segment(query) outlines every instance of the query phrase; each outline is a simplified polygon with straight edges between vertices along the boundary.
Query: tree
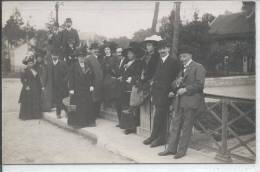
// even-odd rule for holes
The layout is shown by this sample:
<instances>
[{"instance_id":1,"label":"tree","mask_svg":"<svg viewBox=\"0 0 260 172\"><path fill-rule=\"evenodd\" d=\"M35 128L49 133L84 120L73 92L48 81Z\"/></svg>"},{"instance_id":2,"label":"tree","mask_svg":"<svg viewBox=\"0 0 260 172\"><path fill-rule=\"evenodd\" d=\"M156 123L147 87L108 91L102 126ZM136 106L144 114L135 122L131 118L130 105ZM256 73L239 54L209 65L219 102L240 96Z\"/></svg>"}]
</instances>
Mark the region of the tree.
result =
<instances>
[{"instance_id":1,"label":"tree","mask_svg":"<svg viewBox=\"0 0 260 172\"><path fill-rule=\"evenodd\" d=\"M202 22L204 22L210 24L216 17L213 15L209 13L205 13L202 17Z\"/></svg>"},{"instance_id":2,"label":"tree","mask_svg":"<svg viewBox=\"0 0 260 172\"><path fill-rule=\"evenodd\" d=\"M144 40L145 38L150 36L154 34L150 28L149 28L145 30L143 29L142 29L134 33L132 40L133 41L140 42Z\"/></svg>"},{"instance_id":3,"label":"tree","mask_svg":"<svg viewBox=\"0 0 260 172\"><path fill-rule=\"evenodd\" d=\"M127 48L129 44L130 40L130 39L124 36L123 37L115 38L110 39L109 41L116 42L114 43L118 44L118 47L125 48Z\"/></svg>"},{"instance_id":4,"label":"tree","mask_svg":"<svg viewBox=\"0 0 260 172\"><path fill-rule=\"evenodd\" d=\"M7 21L3 29L3 33L8 41L9 45L14 46L16 46L21 39L25 39L25 31L23 27L22 27L24 24L23 17L22 19L21 14L20 12L16 7L14 12Z\"/></svg>"}]
</instances>

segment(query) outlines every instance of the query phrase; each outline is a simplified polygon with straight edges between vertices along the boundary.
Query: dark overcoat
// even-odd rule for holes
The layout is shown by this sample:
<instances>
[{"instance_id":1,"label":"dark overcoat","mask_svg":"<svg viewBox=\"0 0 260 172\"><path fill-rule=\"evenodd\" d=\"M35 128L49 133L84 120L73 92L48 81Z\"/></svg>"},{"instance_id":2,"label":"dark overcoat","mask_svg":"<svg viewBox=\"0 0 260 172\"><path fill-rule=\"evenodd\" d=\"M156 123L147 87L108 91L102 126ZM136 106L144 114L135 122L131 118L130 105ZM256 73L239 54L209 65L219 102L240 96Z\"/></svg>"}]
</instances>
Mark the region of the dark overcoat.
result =
<instances>
[{"instance_id":1,"label":"dark overcoat","mask_svg":"<svg viewBox=\"0 0 260 172\"><path fill-rule=\"evenodd\" d=\"M105 101L109 101L113 99L118 98L119 95L117 90L119 89L119 88L116 71L117 70L118 58L112 55L110 56L104 56L102 60L103 77L104 77L103 83L104 89L104 99Z\"/></svg>"},{"instance_id":2,"label":"dark overcoat","mask_svg":"<svg viewBox=\"0 0 260 172\"><path fill-rule=\"evenodd\" d=\"M170 56L169 55L163 64L163 62L160 58L160 60L156 70L155 75L153 80L152 91L152 99L154 104L158 106L165 106L169 105L170 102L169 101L168 95L171 90L171 84L176 78L179 72L180 66L177 60Z\"/></svg>"},{"instance_id":3,"label":"dark overcoat","mask_svg":"<svg viewBox=\"0 0 260 172\"><path fill-rule=\"evenodd\" d=\"M158 63L159 65L160 58L159 54L156 50L154 53L150 55L151 54L146 54L142 60L144 65L143 68L143 77L142 82L144 83L152 79L153 78L157 68ZM146 60L147 59L149 60Z\"/></svg>"},{"instance_id":4,"label":"dark overcoat","mask_svg":"<svg viewBox=\"0 0 260 172\"><path fill-rule=\"evenodd\" d=\"M102 100L103 98L103 74L102 67L100 63L96 57L92 55L88 55L90 56L87 56L86 62L92 69L94 73L94 88L95 88L93 92L92 97L94 102L98 102Z\"/></svg>"},{"instance_id":5,"label":"dark overcoat","mask_svg":"<svg viewBox=\"0 0 260 172\"><path fill-rule=\"evenodd\" d=\"M74 90L74 94L72 97L71 103L76 105L76 113L70 116L69 115L68 124L71 125L76 125L82 127L88 126L89 125L94 122L95 118L93 112L93 105L92 96L90 91L90 87L95 85L94 84L94 73L90 67L85 62L85 65L84 72L79 63L79 62L77 62L71 66L71 68L69 76L69 90Z\"/></svg>"},{"instance_id":6,"label":"dark overcoat","mask_svg":"<svg viewBox=\"0 0 260 172\"><path fill-rule=\"evenodd\" d=\"M39 75L39 73L38 73L34 76L30 69L26 68L21 74L21 79L22 85L23 83L22 89L20 94L19 103L21 103L19 117L21 119L25 119L23 120L30 119L38 119L42 117L41 100L41 83ZM29 90L26 90L26 87L29 87Z\"/></svg>"}]
</instances>

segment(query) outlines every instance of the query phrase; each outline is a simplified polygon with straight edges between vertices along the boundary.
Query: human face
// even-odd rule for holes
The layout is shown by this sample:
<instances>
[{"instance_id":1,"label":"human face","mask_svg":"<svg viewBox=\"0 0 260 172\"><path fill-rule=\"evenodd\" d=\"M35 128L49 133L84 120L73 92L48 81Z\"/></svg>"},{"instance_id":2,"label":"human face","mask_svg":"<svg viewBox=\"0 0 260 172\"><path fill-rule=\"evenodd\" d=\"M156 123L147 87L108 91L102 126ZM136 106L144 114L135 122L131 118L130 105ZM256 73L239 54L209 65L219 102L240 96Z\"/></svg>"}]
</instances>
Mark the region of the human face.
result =
<instances>
[{"instance_id":1,"label":"human face","mask_svg":"<svg viewBox=\"0 0 260 172\"><path fill-rule=\"evenodd\" d=\"M82 55L81 54L78 58L79 63L84 63L85 57Z\"/></svg>"},{"instance_id":2,"label":"human face","mask_svg":"<svg viewBox=\"0 0 260 172\"><path fill-rule=\"evenodd\" d=\"M29 67L27 68L32 68L34 64L33 60L32 62L31 60L30 62L28 62L27 66Z\"/></svg>"},{"instance_id":3,"label":"human face","mask_svg":"<svg viewBox=\"0 0 260 172\"><path fill-rule=\"evenodd\" d=\"M180 61L181 61L183 65L187 64L190 59L192 59L192 55L189 53L182 53L179 55Z\"/></svg>"},{"instance_id":4,"label":"human face","mask_svg":"<svg viewBox=\"0 0 260 172\"><path fill-rule=\"evenodd\" d=\"M91 52L96 56L100 55L99 54L99 50L97 49L92 49Z\"/></svg>"},{"instance_id":5,"label":"human face","mask_svg":"<svg viewBox=\"0 0 260 172\"><path fill-rule=\"evenodd\" d=\"M108 47L107 46L104 50L104 51L106 55L110 55L111 53L111 49Z\"/></svg>"},{"instance_id":6,"label":"human face","mask_svg":"<svg viewBox=\"0 0 260 172\"><path fill-rule=\"evenodd\" d=\"M151 42L147 42L149 43L146 43L146 50L149 52L153 52L154 51L154 47L152 43Z\"/></svg>"},{"instance_id":7,"label":"human face","mask_svg":"<svg viewBox=\"0 0 260 172\"><path fill-rule=\"evenodd\" d=\"M72 22L66 22L66 25L69 29L72 25Z\"/></svg>"},{"instance_id":8,"label":"human face","mask_svg":"<svg viewBox=\"0 0 260 172\"><path fill-rule=\"evenodd\" d=\"M117 49L116 53L117 53L118 56L121 56L122 54L122 49Z\"/></svg>"},{"instance_id":9,"label":"human face","mask_svg":"<svg viewBox=\"0 0 260 172\"><path fill-rule=\"evenodd\" d=\"M162 58L168 55L170 50L168 47L161 47L158 52L159 52L161 58Z\"/></svg>"},{"instance_id":10,"label":"human face","mask_svg":"<svg viewBox=\"0 0 260 172\"><path fill-rule=\"evenodd\" d=\"M42 62L42 58L41 57L37 57L37 62Z\"/></svg>"},{"instance_id":11,"label":"human face","mask_svg":"<svg viewBox=\"0 0 260 172\"><path fill-rule=\"evenodd\" d=\"M128 51L127 54L127 56L130 61L134 59L135 59L135 55L132 51Z\"/></svg>"}]
</instances>

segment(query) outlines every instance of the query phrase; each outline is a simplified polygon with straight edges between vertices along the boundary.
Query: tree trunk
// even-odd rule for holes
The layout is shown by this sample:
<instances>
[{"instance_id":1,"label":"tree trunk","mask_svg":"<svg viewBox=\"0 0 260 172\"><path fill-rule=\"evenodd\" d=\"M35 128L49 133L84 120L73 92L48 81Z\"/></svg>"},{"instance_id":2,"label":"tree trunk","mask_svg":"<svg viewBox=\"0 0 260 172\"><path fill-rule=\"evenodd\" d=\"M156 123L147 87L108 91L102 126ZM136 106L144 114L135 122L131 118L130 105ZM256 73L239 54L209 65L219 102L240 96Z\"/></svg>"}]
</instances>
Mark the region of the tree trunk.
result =
<instances>
[{"instance_id":1,"label":"tree trunk","mask_svg":"<svg viewBox=\"0 0 260 172\"><path fill-rule=\"evenodd\" d=\"M174 26L173 33L172 48L172 57L177 59L178 58L177 56L178 50L179 36L180 20L180 6L181 2L174 2L175 9L174 22L173 28Z\"/></svg>"},{"instance_id":2,"label":"tree trunk","mask_svg":"<svg viewBox=\"0 0 260 172\"><path fill-rule=\"evenodd\" d=\"M155 4L154 15L152 25L151 30L154 34L156 32L156 28L158 17L159 10L159 6L160 2L155 2Z\"/></svg>"}]
</instances>

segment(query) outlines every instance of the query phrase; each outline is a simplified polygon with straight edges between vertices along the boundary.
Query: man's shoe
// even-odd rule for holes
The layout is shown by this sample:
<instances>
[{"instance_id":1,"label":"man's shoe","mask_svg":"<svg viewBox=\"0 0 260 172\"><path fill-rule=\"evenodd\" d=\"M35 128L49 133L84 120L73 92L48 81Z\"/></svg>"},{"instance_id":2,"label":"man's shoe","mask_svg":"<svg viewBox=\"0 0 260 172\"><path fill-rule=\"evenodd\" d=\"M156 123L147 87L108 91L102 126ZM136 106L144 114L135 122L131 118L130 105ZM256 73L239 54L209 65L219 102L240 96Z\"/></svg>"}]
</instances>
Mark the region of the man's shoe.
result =
<instances>
[{"instance_id":1,"label":"man's shoe","mask_svg":"<svg viewBox=\"0 0 260 172\"><path fill-rule=\"evenodd\" d=\"M164 151L157 154L160 156L164 156L171 155L175 155L176 153L177 152L174 153L167 150Z\"/></svg>"},{"instance_id":2,"label":"man's shoe","mask_svg":"<svg viewBox=\"0 0 260 172\"><path fill-rule=\"evenodd\" d=\"M151 143L154 139L150 137L146 139L143 141L143 144L147 145Z\"/></svg>"},{"instance_id":3,"label":"man's shoe","mask_svg":"<svg viewBox=\"0 0 260 172\"><path fill-rule=\"evenodd\" d=\"M131 133L135 133L137 131L134 129L127 129L123 132L127 135Z\"/></svg>"},{"instance_id":4,"label":"man's shoe","mask_svg":"<svg viewBox=\"0 0 260 172\"><path fill-rule=\"evenodd\" d=\"M118 125L117 123L116 127L120 127L119 123Z\"/></svg>"},{"instance_id":5,"label":"man's shoe","mask_svg":"<svg viewBox=\"0 0 260 172\"><path fill-rule=\"evenodd\" d=\"M174 159L179 159L185 156L185 153L177 153L174 157Z\"/></svg>"},{"instance_id":6,"label":"man's shoe","mask_svg":"<svg viewBox=\"0 0 260 172\"><path fill-rule=\"evenodd\" d=\"M165 144L166 143L160 140L156 139L157 140L152 141L150 145L150 147L155 147L160 146Z\"/></svg>"}]
</instances>

